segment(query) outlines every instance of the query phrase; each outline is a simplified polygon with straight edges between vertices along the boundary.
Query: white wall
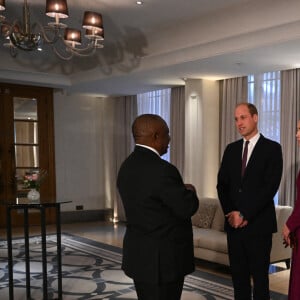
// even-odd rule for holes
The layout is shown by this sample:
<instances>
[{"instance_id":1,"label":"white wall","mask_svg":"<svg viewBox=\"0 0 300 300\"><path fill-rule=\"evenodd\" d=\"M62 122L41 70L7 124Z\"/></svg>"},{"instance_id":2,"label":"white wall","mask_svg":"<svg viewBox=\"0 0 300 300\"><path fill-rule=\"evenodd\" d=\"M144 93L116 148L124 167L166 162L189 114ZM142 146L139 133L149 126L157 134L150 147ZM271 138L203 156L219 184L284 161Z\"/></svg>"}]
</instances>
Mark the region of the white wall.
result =
<instances>
[{"instance_id":1,"label":"white wall","mask_svg":"<svg viewBox=\"0 0 300 300\"><path fill-rule=\"evenodd\" d=\"M55 148L57 200L71 200L72 203L63 205L61 210L70 211L74 211L77 205L83 205L85 210L112 208L111 200L105 195L106 175L106 171L104 167L104 159L106 148L103 144L107 146L111 141L109 138L109 131L111 127L105 120L109 119L109 110L106 105L106 101L102 99L85 96L68 96L56 91L54 95Z\"/></svg>"},{"instance_id":2,"label":"white wall","mask_svg":"<svg viewBox=\"0 0 300 300\"><path fill-rule=\"evenodd\" d=\"M62 205L62 211L75 211L77 205L83 205L85 210L113 208L115 181L112 174L115 170L116 157L110 152L113 146L113 134L114 123L119 121L114 119L113 99L76 95L70 96L56 91L54 98L55 144L57 200L72 200L70 204ZM185 171L183 175L185 182L189 182L195 185L199 196L216 197L216 181L219 164L219 85L217 81L201 80L186 80L186 110Z\"/></svg>"},{"instance_id":3,"label":"white wall","mask_svg":"<svg viewBox=\"0 0 300 300\"><path fill-rule=\"evenodd\" d=\"M185 157L184 180L195 185L199 197L217 197L216 187L217 179L217 174L219 166L219 84L217 81L186 79L185 97L186 105L185 121L186 125L185 134Z\"/></svg>"}]
</instances>

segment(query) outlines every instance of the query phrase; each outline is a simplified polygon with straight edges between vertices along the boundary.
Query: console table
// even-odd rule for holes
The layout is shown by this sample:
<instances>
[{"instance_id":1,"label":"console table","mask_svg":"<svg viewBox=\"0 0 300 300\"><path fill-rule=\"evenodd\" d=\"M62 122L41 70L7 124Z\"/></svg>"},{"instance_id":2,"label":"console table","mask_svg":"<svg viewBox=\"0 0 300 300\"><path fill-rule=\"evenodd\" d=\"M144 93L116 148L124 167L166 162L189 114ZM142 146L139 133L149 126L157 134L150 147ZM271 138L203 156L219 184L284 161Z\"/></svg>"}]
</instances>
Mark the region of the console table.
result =
<instances>
[{"instance_id":1,"label":"console table","mask_svg":"<svg viewBox=\"0 0 300 300\"><path fill-rule=\"evenodd\" d=\"M7 236L8 258L9 291L9 300L14 300L13 269L12 239L12 222L11 214L12 210L22 210L24 215L24 234L25 260L26 282L26 299L31 299L30 282L30 260L29 237L28 209L34 209L40 211L41 235L42 263L43 283L43 300L48 300L47 264L46 235L46 217L45 210L51 208L55 208L56 214L56 226L57 248L57 269L58 291L58 299L62 299L62 275L61 252L61 231L60 208L61 204L72 202L70 201L54 202L49 202L33 203L29 202L25 203L1 203L1 205L5 205L7 212L6 216L7 220Z\"/></svg>"}]
</instances>

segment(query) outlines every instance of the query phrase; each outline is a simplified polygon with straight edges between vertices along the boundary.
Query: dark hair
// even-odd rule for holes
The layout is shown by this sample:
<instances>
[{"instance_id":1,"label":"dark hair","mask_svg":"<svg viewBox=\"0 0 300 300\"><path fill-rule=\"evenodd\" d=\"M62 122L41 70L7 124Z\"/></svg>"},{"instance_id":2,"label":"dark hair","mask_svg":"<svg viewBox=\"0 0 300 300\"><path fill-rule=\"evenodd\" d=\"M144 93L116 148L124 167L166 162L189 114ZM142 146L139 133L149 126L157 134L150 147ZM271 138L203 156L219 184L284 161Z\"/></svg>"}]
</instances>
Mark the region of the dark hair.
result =
<instances>
[{"instance_id":1,"label":"dark hair","mask_svg":"<svg viewBox=\"0 0 300 300\"><path fill-rule=\"evenodd\" d=\"M250 116L256 115L254 114L258 115L258 111L255 105L251 103L246 102L242 102L240 103L239 103L235 106L237 107L243 105L247 106L248 109L250 114L252 115Z\"/></svg>"}]
</instances>

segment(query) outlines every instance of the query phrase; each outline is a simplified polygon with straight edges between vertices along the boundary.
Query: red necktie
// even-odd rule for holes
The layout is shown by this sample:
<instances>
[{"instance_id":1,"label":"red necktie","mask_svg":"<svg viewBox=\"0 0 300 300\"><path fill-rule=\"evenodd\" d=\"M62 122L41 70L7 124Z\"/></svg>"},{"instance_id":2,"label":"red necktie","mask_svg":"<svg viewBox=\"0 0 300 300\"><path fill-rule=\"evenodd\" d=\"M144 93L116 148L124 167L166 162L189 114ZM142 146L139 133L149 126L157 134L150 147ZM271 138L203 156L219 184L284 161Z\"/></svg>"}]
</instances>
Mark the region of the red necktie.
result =
<instances>
[{"instance_id":1,"label":"red necktie","mask_svg":"<svg viewBox=\"0 0 300 300\"><path fill-rule=\"evenodd\" d=\"M241 173L242 177L243 177L246 167L247 161L248 147L249 141L247 141L246 140L245 145L242 158L242 169Z\"/></svg>"}]
</instances>

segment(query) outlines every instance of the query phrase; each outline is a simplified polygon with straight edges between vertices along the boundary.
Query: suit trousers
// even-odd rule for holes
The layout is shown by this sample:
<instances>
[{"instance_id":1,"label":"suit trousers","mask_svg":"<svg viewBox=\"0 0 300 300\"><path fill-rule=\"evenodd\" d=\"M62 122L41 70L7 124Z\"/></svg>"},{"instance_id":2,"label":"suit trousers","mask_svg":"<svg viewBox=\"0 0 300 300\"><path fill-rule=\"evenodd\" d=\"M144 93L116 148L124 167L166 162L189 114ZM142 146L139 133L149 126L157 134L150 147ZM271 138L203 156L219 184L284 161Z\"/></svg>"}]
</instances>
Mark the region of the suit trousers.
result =
<instances>
[{"instance_id":1,"label":"suit trousers","mask_svg":"<svg viewBox=\"0 0 300 300\"><path fill-rule=\"evenodd\" d=\"M180 280L175 282L157 283L149 283L134 281L135 287L137 294L138 300L180 300L182 292L184 280L184 277Z\"/></svg>"},{"instance_id":2,"label":"suit trousers","mask_svg":"<svg viewBox=\"0 0 300 300\"><path fill-rule=\"evenodd\" d=\"M272 234L264 234L246 235L237 228L236 232L229 232L227 235L229 258L233 284L235 300L252 300L251 283L251 277L253 281L253 300L270 300L269 287L269 273L270 255L272 244Z\"/></svg>"}]
</instances>

